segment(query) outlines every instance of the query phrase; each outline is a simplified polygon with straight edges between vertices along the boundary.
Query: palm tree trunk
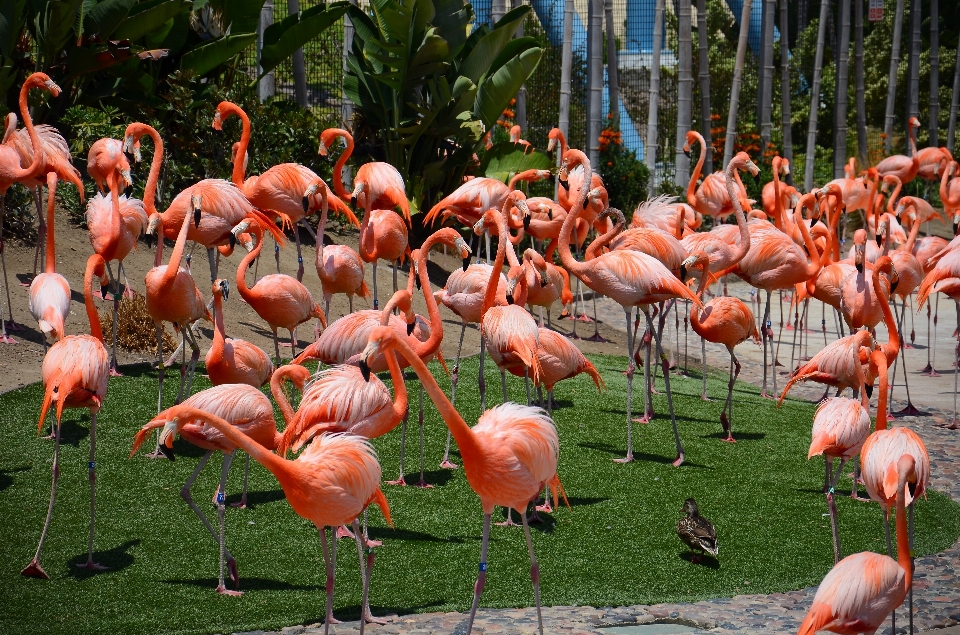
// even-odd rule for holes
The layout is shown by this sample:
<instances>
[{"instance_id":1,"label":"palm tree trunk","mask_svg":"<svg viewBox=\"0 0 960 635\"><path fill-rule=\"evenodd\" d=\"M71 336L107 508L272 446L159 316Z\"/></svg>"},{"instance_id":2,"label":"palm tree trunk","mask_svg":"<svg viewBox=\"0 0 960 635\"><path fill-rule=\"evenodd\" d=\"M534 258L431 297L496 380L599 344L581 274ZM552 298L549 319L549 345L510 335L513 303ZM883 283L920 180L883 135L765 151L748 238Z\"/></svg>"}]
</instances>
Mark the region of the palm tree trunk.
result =
<instances>
[{"instance_id":1,"label":"palm tree trunk","mask_svg":"<svg viewBox=\"0 0 960 635\"><path fill-rule=\"evenodd\" d=\"M257 59L259 61L263 44L263 34L266 28L273 24L274 20L274 7L273 0L266 0L261 10L257 33ZM275 75L272 70L258 81L258 98L261 103L275 94ZM258 75L262 72L262 68L258 68Z\"/></svg>"},{"instance_id":2,"label":"palm tree trunk","mask_svg":"<svg viewBox=\"0 0 960 635\"><path fill-rule=\"evenodd\" d=\"M697 0L697 25L699 56L699 76L701 111L701 133L705 141L704 151L707 152L704 167L704 174L712 174L713 167L712 135L711 131L712 125L710 95L709 42L707 18L706 0Z\"/></svg>"},{"instance_id":3,"label":"palm tree trunk","mask_svg":"<svg viewBox=\"0 0 960 635\"><path fill-rule=\"evenodd\" d=\"M645 163L650 172L649 187L650 196L653 196L657 183L656 170L657 149L658 145L657 126L660 84L660 58L663 35L663 22L664 0L655 0L654 23L650 76L647 131L645 143Z\"/></svg>"},{"instance_id":4,"label":"palm tree trunk","mask_svg":"<svg viewBox=\"0 0 960 635\"><path fill-rule=\"evenodd\" d=\"M686 133L692 128L692 100L693 84L692 67L691 0L678 0L677 12L679 41L678 62L677 124L676 133L675 164L675 183L679 186L685 186L689 179L689 159L683 151L686 140Z\"/></svg>"},{"instance_id":5,"label":"palm tree trunk","mask_svg":"<svg viewBox=\"0 0 960 635\"><path fill-rule=\"evenodd\" d=\"M952 154L955 147L955 136L958 107L958 102L960 102L960 46L958 46L957 51L950 112L948 128L948 134L947 145Z\"/></svg>"},{"instance_id":6,"label":"palm tree trunk","mask_svg":"<svg viewBox=\"0 0 960 635\"><path fill-rule=\"evenodd\" d=\"M863 22L863 8L864 0L854 0L855 6L854 16L855 44L854 62L856 87L855 92L855 100L857 135L857 153L860 164L864 166L869 165L867 139L865 95L865 84L863 63L864 49Z\"/></svg>"},{"instance_id":7,"label":"palm tree trunk","mask_svg":"<svg viewBox=\"0 0 960 635\"><path fill-rule=\"evenodd\" d=\"M919 66L921 42L921 11L920 0L912 0L910 16L910 54L908 66L907 95L907 119L918 116L919 112L919 77L920 71ZM909 143L907 145L907 155L910 155Z\"/></svg>"},{"instance_id":8,"label":"palm tree trunk","mask_svg":"<svg viewBox=\"0 0 960 635\"><path fill-rule=\"evenodd\" d=\"M836 62L837 88L835 97L834 178L840 178L844 176L844 166L846 162L847 138L848 75L849 65L850 2L850 0L841 0L839 8L839 46Z\"/></svg>"},{"instance_id":9,"label":"palm tree trunk","mask_svg":"<svg viewBox=\"0 0 960 635\"><path fill-rule=\"evenodd\" d=\"M572 51L572 43L574 0L565 0L564 7L563 37L561 55L560 98L559 102L558 127L563 134L565 138L569 138L569 122L571 87ZM558 162L561 154L558 152Z\"/></svg>"},{"instance_id":10,"label":"palm tree trunk","mask_svg":"<svg viewBox=\"0 0 960 635\"><path fill-rule=\"evenodd\" d=\"M792 130L791 101L791 90L789 69L788 22L788 7L787 0L780 0L780 25L781 83L781 97L783 149L783 155L788 161L793 162ZM788 184L792 185L792 171L786 178Z\"/></svg>"},{"instance_id":11,"label":"palm tree trunk","mask_svg":"<svg viewBox=\"0 0 960 635\"><path fill-rule=\"evenodd\" d=\"M885 153L888 155L892 153L892 135L895 116L894 112L897 82L897 72L900 60L900 49L904 8L904 0L897 0L896 11L894 21L893 39L891 45L891 57L889 70L887 95L884 130L885 138Z\"/></svg>"},{"instance_id":12,"label":"palm tree trunk","mask_svg":"<svg viewBox=\"0 0 960 635\"><path fill-rule=\"evenodd\" d=\"M527 91L524 83L518 91L516 97L516 122L525 133L527 130L527 118L526 99ZM524 37L524 25L522 21L516 32L516 38ZM515 0L515 5L520 6L523 0Z\"/></svg>"},{"instance_id":13,"label":"palm tree trunk","mask_svg":"<svg viewBox=\"0 0 960 635\"><path fill-rule=\"evenodd\" d=\"M607 65L607 76L609 100L609 109L612 116L612 122L614 126L619 126L620 113L619 104L620 106L618 55L613 9L613 0L605 0L604 4L606 39Z\"/></svg>"},{"instance_id":14,"label":"palm tree trunk","mask_svg":"<svg viewBox=\"0 0 960 635\"><path fill-rule=\"evenodd\" d=\"M731 88L731 93L725 140L723 165L728 164L733 155L733 151L736 134L736 123L739 104L739 97L742 81L749 31L750 13L752 0L744 0L741 15L739 37L733 78Z\"/></svg>"},{"instance_id":15,"label":"palm tree trunk","mask_svg":"<svg viewBox=\"0 0 960 635\"><path fill-rule=\"evenodd\" d=\"M821 0L821 6L818 27L818 36L814 67L814 72L811 90L811 102L808 126L805 163L804 190L809 192L813 187L813 183L816 143L818 110L819 110L823 58L826 30L830 0Z\"/></svg>"},{"instance_id":16,"label":"palm tree trunk","mask_svg":"<svg viewBox=\"0 0 960 635\"><path fill-rule=\"evenodd\" d=\"M506 0L492 0L491 7L491 20L493 26L506 14Z\"/></svg>"},{"instance_id":17,"label":"palm tree trunk","mask_svg":"<svg viewBox=\"0 0 960 635\"><path fill-rule=\"evenodd\" d=\"M929 146L935 147L939 145L939 37L939 23L938 0L930 0L930 18L931 22L929 40L930 88L929 111Z\"/></svg>"},{"instance_id":18,"label":"palm tree trunk","mask_svg":"<svg viewBox=\"0 0 960 635\"><path fill-rule=\"evenodd\" d=\"M593 165L597 165L599 158L599 139L602 127L603 57L602 41L603 37L603 0L588 0L587 63L588 90L587 103L587 134L586 147L588 157Z\"/></svg>"},{"instance_id":19,"label":"palm tree trunk","mask_svg":"<svg viewBox=\"0 0 960 635\"><path fill-rule=\"evenodd\" d=\"M762 27L762 68L759 95L759 116L761 141L760 160L764 160L770 142L772 124L771 119L773 80L774 73L773 54L774 39L773 35L775 18L776 0L763 0Z\"/></svg>"},{"instance_id":20,"label":"palm tree trunk","mask_svg":"<svg viewBox=\"0 0 960 635\"><path fill-rule=\"evenodd\" d=\"M346 76L348 54L352 47L355 30L348 13L343 16L344 23L343 24L344 31L343 42L343 66L344 76ZM353 130L354 107L352 101L343 96L341 104L341 115L344 127L349 130ZM349 164L344 166L342 173L342 180L346 188L350 188L352 184L352 168ZM357 0L349 0L351 4L356 5Z\"/></svg>"},{"instance_id":21,"label":"palm tree trunk","mask_svg":"<svg viewBox=\"0 0 960 635\"><path fill-rule=\"evenodd\" d=\"M295 98L297 104L304 108L308 108L305 62L302 48L295 51L292 57L293 67ZM292 15L300 13L299 0L287 0L288 11L288 15Z\"/></svg>"}]
</instances>

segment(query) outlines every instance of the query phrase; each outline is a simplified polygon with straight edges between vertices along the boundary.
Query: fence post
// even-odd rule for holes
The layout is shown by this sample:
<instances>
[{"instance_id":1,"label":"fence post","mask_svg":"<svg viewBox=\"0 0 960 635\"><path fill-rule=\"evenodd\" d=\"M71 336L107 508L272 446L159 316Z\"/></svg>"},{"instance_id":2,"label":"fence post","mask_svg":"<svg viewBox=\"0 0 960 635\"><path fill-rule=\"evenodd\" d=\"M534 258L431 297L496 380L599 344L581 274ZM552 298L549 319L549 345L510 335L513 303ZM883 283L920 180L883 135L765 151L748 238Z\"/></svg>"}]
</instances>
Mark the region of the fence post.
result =
<instances>
[{"instance_id":1,"label":"fence post","mask_svg":"<svg viewBox=\"0 0 960 635\"><path fill-rule=\"evenodd\" d=\"M792 165L793 161L791 102L792 91L791 90L789 69L788 20L788 9L787 0L781 0L780 7L780 26L781 80L781 98L783 138L783 155ZM789 185L793 184L792 172L786 175L786 180ZM862 6L862 0L857 0Z\"/></svg>"},{"instance_id":2,"label":"fence post","mask_svg":"<svg viewBox=\"0 0 960 635\"><path fill-rule=\"evenodd\" d=\"M840 29L839 42L839 49L836 54L836 84L834 136L834 178L840 178L844 176L844 168L846 160L848 88L850 12L850 0L841 0L839 6L839 25Z\"/></svg>"},{"instance_id":3,"label":"fence post","mask_svg":"<svg viewBox=\"0 0 960 635\"><path fill-rule=\"evenodd\" d=\"M697 0L697 23L699 58L699 79L701 110L701 133L704 138L704 146L703 150L706 154L703 174L710 175L713 171L712 122L712 115L710 97L709 41L707 19L706 0Z\"/></svg>"},{"instance_id":4,"label":"fence post","mask_svg":"<svg viewBox=\"0 0 960 635\"><path fill-rule=\"evenodd\" d=\"M295 51L292 57L294 78L295 100L303 109L308 107L305 66L303 49L301 48ZM299 4L299 0L287 0L288 11L288 15L293 15L300 12Z\"/></svg>"},{"instance_id":5,"label":"fence post","mask_svg":"<svg viewBox=\"0 0 960 635\"><path fill-rule=\"evenodd\" d=\"M685 186L689 179L689 159L683 151L686 140L686 132L692 128L692 94L693 90L692 63L691 0L677 0L678 34L678 70L677 117L674 183L679 186Z\"/></svg>"},{"instance_id":6,"label":"fence post","mask_svg":"<svg viewBox=\"0 0 960 635\"><path fill-rule=\"evenodd\" d=\"M266 0L261 10L260 15L257 32L257 40L256 44L257 48L258 74L262 72L262 68L259 64L263 43L263 35L266 28L273 24L274 18L274 7L273 0ZM271 71L258 81L258 98L261 103L270 97L275 96L275 71Z\"/></svg>"},{"instance_id":7,"label":"fence post","mask_svg":"<svg viewBox=\"0 0 960 635\"><path fill-rule=\"evenodd\" d=\"M818 28L818 37L815 58L813 81L811 91L811 102L808 126L805 161L804 191L809 192L813 186L818 110L819 109L823 54L825 42L826 23L830 0L822 0Z\"/></svg>"},{"instance_id":8,"label":"fence post","mask_svg":"<svg viewBox=\"0 0 960 635\"><path fill-rule=\"evenodd\" d=\"M911 117L917 117L919 113L919 68L921 41L921 29L920 25L921 11L920 0L912 0L911 5L910 28L910 54L908 62L907 101L907 107L906 116L908 121ZM907 143L906 155L911 156L910 144Z\"/></svg>"},{"instance_id":9,"label":"fence post","mask_svg":"<svg viewBox=\"0 0 960 635\"><path fill-rule=\"evenodd\" d=\"M645 163L650 172L649 187L649 196L652 197L656 187L656 156L658 144L657 128L660 82L660 58L663 35L663 22L664 0L655 0L654 23L652 53L651 57L647 131L645 143Z\"/></svg>"},{"instance_id":10,"label":"fence post","mask_svg":"<svg viewBox=\"0 0 960 635\"><path fill-rule=\"evenodd\" d=\"M855 107L857 112L856 119L857 131L858 159L865 168L869 163L867 136L865 94L865 84L863 62L864 51L863 26L863 8L864 0L854 0L855 4L854 26L855 30L855 45L854 62L856 87L855 92Z\"/></svg>"},{"instance_id":11,"label":"fence post","mask_svg":"<svg viewBox=\"0 0 960 635\"><path fill-rule=\"evenodd\" d=\"M602 43L603 11L602 0L588 0L587 64L587 76L588 82L586 146L588 157L592 165L598 166L599 156L599 137L601 132L603 76L603 58Z\"/></svg>"},{"instance_id":12,"label":"fence post","mask_svg":"<svg viewBox=\"0 0 960 635\"><path fill-rule=\"evenodd\" d=\"M607 67L607 78L609 98L609 106L613 125L619 126L620 117L619 102L620 102L618 56L613 13L613 0L605 0L604 4L606 39Z\"/></svg>"},{"instance_id":13,"label":"fence post","mask_svg":"<svg viewBox=\"0 0 960 635\"><path fill-rule=\"evenodd\" d=\"M930 42L929 55L930 73L929 124L929 146L935 147L939 145L939 97L938 93L939 85L939 27L938 0L930 0L930 16L931 22L929 38Z\"/></svg>"},{"instance_id":14,"label":"fence post","mask_svg":"<svg viewBox=\"0 0 960 635\"><path fill-rule=\"evenodd\" d=\"M563 33L561 60L560 95L559 102L558 127L565 139L569 139L569 119L571 88L572 60L572 43L574 0L564 0ZM562 152L557 152L557 166L562 160ZM555 198L558 198L559 179L555 186Z\"/></svg>"},{"instance_id":15,"label":"fence post","mask_svg":"<svg viewBox=\"0 0 960 635\"><path fill-rule=\"evenodd\" d=\"M343 19L343 74L345 78L348 67L347 62L348 55L352 48L352 44L354 36L354 28L349 14L344 14ZM342 83L341 84L341 117L345 128L352 131L352 124L354 112L353 104L346 96L343 92ZM345 165L342 174L342 179L346 187L352 186L352 169L350 165ZM350 3L356 6L357 0L350 0Z\"/></svg>"},{"instance_id":16,"label":"fence post","mask_svg":"<svg viewBox=\"0 0 960 635\"><path fill-rule=\"evenodd\" d=\"M884 130L885 137L885 153L889 155L892 151L892 139L897 78L897 74L900 58L900 49L904 8L904 0L898 0L894 21L894 26L888 82Z\"/></svg>"},{"instance_id":17,"label":"fence post","mask_svg":"<svg viewBox=\"0 0 960 635\"><path fill-rule=\"evenodd\" d=\"M773 35L775 19L776 0L763 0L762 15L761 61L762 65L760 74L759 107L760 137L761 141L758 162L763 162L772 133L772 123L771 118L774 69L773 64Z\"/></svg>"},{"instance_id":18,"label":"fence post","mask_svg":"<svg viewBox=\"0 0 960 635\"><path fill-rule=\"evenodd\" d=\"M740 30L735 65L734 74L732 82L725 141L723 165L727 165L732 158L736 131L736 124L740 92L750 25L751 0L744 0L742 10L740 24Z\"/></svg>"},{"instance_id":19,"label":"fence post","mask_svg":"<svg viewBox=\"0 0 960 635\"><path fill-rule=\"evenodd\" d=\"M958 105L958 101L960 101L960 46L957 50L950 112L948 127L948 134L947 145L951 153L954 153L955 143L955 136Z\"/></svg>"}]
</instances>

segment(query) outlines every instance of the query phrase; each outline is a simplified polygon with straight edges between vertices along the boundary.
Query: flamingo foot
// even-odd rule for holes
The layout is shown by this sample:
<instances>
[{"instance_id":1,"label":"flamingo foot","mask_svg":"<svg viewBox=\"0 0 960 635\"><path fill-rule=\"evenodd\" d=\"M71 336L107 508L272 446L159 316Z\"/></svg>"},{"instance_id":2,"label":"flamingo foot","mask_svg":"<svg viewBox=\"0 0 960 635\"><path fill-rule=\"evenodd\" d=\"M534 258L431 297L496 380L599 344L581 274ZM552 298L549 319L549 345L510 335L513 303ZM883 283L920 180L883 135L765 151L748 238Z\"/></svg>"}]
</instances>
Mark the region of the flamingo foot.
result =
<instances>
[{"instance_id":1,"label":"flamingo foot","mask_svg":"<svg viewBox=\"0 0 960 635\"><path fill-rule=\"evenodd\" d=\"M918 372L921 374L928 374L934 370L929 362L928 362L926 366Z\"/></svg>"},{"instance_id":2,"label":"flamingo foot","mask_svg":"<svg viewBox=\"0 0 960 635\"><path fill-rule=\"evenodd\" d=\"M4 322L5 328L10 331L23 331L24 328L13 320L11 319Z\"/></svg>"},{"instance_id":3,"label":"flamingo foot","mask_svg":"<svg viewBox=\"0 0 960 635\"><path fill-rule=\"evenodd\" d=\"M122 377L123 375L119 370L118 364L116 360L117 359L113 359L110 366L109 375L111 377Z\"/></svg>"},{"instance_id":4,"label":"flamingo foot","mask_svg":"<svg viewBox=\"0 0 960 635\"><path fill-rule=\"evenodd\" d=\"M537 512L552 513L553 511L552 506L547 499L544 504L536 506L535 509Z\"/></svg>"},{"instance_id":5,"label":"flamingo foot","mask_svg":"<svg viewBox=\"0 0 960 635\"><path fill-rule=\"evenodd\" d=\"M598 333L594 335L582 339L586 341L601 343L606 343L611 341L603 337Z\"/></svg>"},{"instance_id":6,"label":"flamingo foot","mask_svg":"<svg viewBox=\"0 0 960 635\"><path fill-rule=\"evenodd\" d=\"M432 489L435 487L432 485L427 483L421 478L414 486L423 489Z\"/></svg>"},{"instance_id":7,"label":"flamingo foot","mask_svg":"<svg viewBox=\"0 0 960 635\"><path fill-rule=\"evenodd\" d=\"M873 499L860 497L858 493L857 492L853 492L850 497L851 500L859 502L872 502L872 500Z\"/></svg>"},{"instance_id":8,"label":"flamingo foot","mask_svg":"<svg viewBox=\"0 0 960 635\"><path fill-rule=\"evenodd\" d=\"M907 343L903 345L904 350L905 349L913 349L916 347L912 344Z\"/></svg>"},{"instance_id":9,"label":"flamingo foot","mask_svg":"<svg viewBox=\"0 0 960 635\"><path fill-rule=\"evenodd\" d=\"M157 449L153 450L155 451L142 455L146 458L155 459L164 458L168 458L164 454Z\"/></svg>"},{"instance_id":10,"label":"flamingo foot","mask_svg":"<svg viewBox=\"0 0 960 635\"><path fill-rule=\"evenodd\" d=\"M633 422L639 424L648 424L652 419L651 415L645 414L640 417L636 417L632 419Z\"/></svg>"},{"instance_id":11,"label":"flamingo foot","mask_svg":"<svg viewBox=\"0 0 960 635\"><path fill-rule=\"evenodd\" d=\"M94 562L88 559L87 563L81 564L76 564L77 568L81 569L85 569L89 571L106 571L110 568Z\"/></svg>"},{"instance_id":12,"label":"flamingo foot","mask_svg":"<svg viewBox=\"0 0 960 635\"><path fill-rule=\"evenodd\" d=\"M5 344L10 344L12 345L17 343L17 341L11 337L6 335L2 335L4 336L0 336L0 343Z\"/></svg>"},{"instance_id":13,"label":"flamingo foot","mask_svg":"<svg viewBox=\"0 0 960 635\"><path fill-rule=\"evenodd\" d=\"M49 576L42 568L35 557L21 572L23 576L49 580Z\"/></svg>"},{"instance_id":14,"label":"flamingo foot","mask_svg":"<svg viewBox=\"0 0 960 635\"><path fill-rule=\"evenodd\" d=\"M623 458L613 459L613 462L620 463L626 463L633 462L634 458L631 450L627 455L627 456Z\"/></svg>"},{"instance_id":15,"label":"flamingo foot","mask_svg":"<svg viewBox=\"0 0 960 635\"><path fill-rule=\"evenodd\" d=\"M517 527L521 526L513 522L508 514L508 519L503 522L494 523L494 525L501 527Z\"/></svg>"},{"instance_id":16,"label":"flamingo foot","mask_svg":"<svg viewBox=\"0 0 960 635\"><path fill-rule=\"evenodd\" d=\"M233 596L242 596L244 592L232 590L227 589L225 586L221 585L216 588L217 593L222 595Z\"/></svg>"},{"instance_id":17,"label":"flamingo foot","mask_svg":"<svg viewBox=\"0 0 960 635\"><path fill-rule=\"evenodd\" d=\"M592 323L595 321L587 315L583 314L577 318L578 321L586 323Z\"/></svg>"},{"instance_id":18,"label":"flamingo foot","mask_svg":"<svg viewBox=\"0 0 960 635\"><path fill-rule=\"evenodd\" d=\"M681 452L672 464L674 467L678 467L682 465L684 463L685 457L684 453Z\"/></svg>"},{"instance_id":19,"label":"flamingo foot","mask_svg":"<svg viewBox=\"0 0 960 635\"><path fill-rule=\"evenodd\" d=\"M343 622L330 615L324 622L324 624L340 624Z\"/></svg>"},{"instance_id":20,"label":"flamingo foot","mask_svg":"<svg viewBox=\"0 0 960 635\"><path fill-rule=\"evenodd\" d=\"M403 476L401 475L398 479L389 481L386 481L386 484L390 485L405 486L407 485Z\"/></svg>"},{"instance_id":21,"label":"flamingo foot","mask_svg":"<svg viewBox=\"0 0 960 635\"><path fill-rule=\"evenodd\" d=\"M354 539L354 534L348 529L344 525L337 528L335 539L345 538Z\"/></svg>"},{"instance_id":22,"label":"flamingo foot","mask_svg":"<svg viewBox=\"0 0 960 635\"><path fill-rule=\"evenodd\" d=\"M389 618L381 618L373 616L369 610L366 610L363 618L365 623L371 623L381 625L385 625L389 623Z\"/></svg>"},{"instance_id":23,"label":"flamingo foot","mask_svg":"<svg viewBox=\"0 0 960 635\"><path fill-rule=\"evenodd\" d=\"M775 400L779 398L775 395L770 394L766 392L761 392L760 396L763 398Z\"/></svg>"},{"instance_id":24,"label":"flamingo foot","mask_svg":"<svg viewBox=\"0 0 960 635\"><path fill-rule=\"evenodd\" d=\"M382 541L372 540L368 537L364 539L365 546L369 549L376 547L382 546Z\"/></svg>"},{"instance_id":25,"label":"flamingo foot","mask_svg":"<svg viewBox=\"0 0 960 635\"><path fill-rule=\"evenodd\" d=\"M568 311L564 309L558 317L558 320L572 319L572 314Z\"/></svg>"},{"instance_id":26,"label":"flamingo foot","mask_svg":"<svg viewBox=\"0 0 960 635\"><path fill-rule=\"evenodd\" d=\"M230 579L235 587L239 588L239 576L237 567L235 559L232 557L227 558L227 565Z\"/></svg>"},{"instance_id":27,"label":"flamingo foot","mask_svg":"<svg viewBox=\"0 0 960 635\"><path fill-rule=\"evenodd\" d=\"M713 400L708 397L706 393L702 393L701 396L701 400L707 402L712 402Z\"/></svg>"},{"instance_id":28,"label":"flamingo foot","mask_svg":"<svg viewBox=\"0 0 960 635\"><path fill-rule=\"evenodd\" d=\"M896 415L897 417L910 416L925 416L929 414L929 413L920 410L913 405L909 400L907 406L903 409L892 414Z\"/></svg>"},{"instance_id":29,"label":"flamingo foot","mask_svg":"<svg viewBox=\"0 0 960 635\"><path fill-rule=\"evenodd\" d=\"M289 342L280 342L279 345L282 348L291 348L292 344Z\"/></svg>"},{"instance_id":30,"label":"flamingo foot","mask_svg":"<svg viewBox=\"0 0 960 635\"><path fill-rule=\"evenodd\" d=\"M449 469L453 470L458 469L459 466L446 459L445 459L440 463L440 468L445 469Z\"/></svg>"},{"instance_id":31,"label":"flamingo foot","mask_svg":"<svg viewBox=\"0 0 960 635\"><path fill-rule=\"evenodd\" d=\"M728 431L728 435L726 438L720 439L723 442L731 443L735 444L737 442L736 441Z\"/></svg>"},{"instance_id":32,"label":"flamingo foot","mask_svg":"<svg viewBox=\"0 0 960 635\"><path fill-rule=\"evenodd\" d=\"M240 501L236 502L229 503L228 506L233 508L244 509L247 507L247 501L246 496L247 495L243 494Z\"/></svg>"},{"instance_id":33,"label":"flamingo foot","mask_svg":"<svg viewBox=\"0 0 960 635\"><path fill-rule=\"evenodd\" d=\"M946 429L955 430L956 430L960 429L960 420L955 419L952 423L946 426L945 425Z\"/></svg>"}]
</instances>

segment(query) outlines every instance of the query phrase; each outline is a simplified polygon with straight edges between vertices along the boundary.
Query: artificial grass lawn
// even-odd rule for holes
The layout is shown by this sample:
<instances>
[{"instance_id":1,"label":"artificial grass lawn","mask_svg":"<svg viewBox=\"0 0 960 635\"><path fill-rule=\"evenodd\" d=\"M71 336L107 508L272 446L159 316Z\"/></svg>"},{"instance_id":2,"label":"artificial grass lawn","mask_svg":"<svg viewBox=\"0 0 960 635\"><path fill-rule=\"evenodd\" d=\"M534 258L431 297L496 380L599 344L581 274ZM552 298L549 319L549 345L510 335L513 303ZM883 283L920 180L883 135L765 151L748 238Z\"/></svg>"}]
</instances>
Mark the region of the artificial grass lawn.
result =
<instances>
[{"instance_id":1,"label":"artificial grass lawn","mask_svg":"<svg viewBox=\"0 0 960 635\"><path fill-rule=\"evenodd\" d=\"M674 444L663 395L654 397L658 415L652 424L634 426L635 462L624 466L610 461L625 454L623 358L593 358L608 384L601 395L585 375L557 387L555 416L561 440L559 473L574 508L556 511L534 530L545 605L628 605L790 590L818 583L833 564L823 485L823 459L806 461L813 405L787 401L780 410L742 383L735 392L735 445L721 443L718 419L726 376L710 378L711 404L699 400L700 378L676 378L672 381L687 464L673 468ZM53 444L35 435L42 387L34 385L0 396L0 564L0 633L226 632L263 629L323 620L324 574L317 530L290 509L274 477L256 462L250 468L250 509L227 509L227 543L238 562L243 598L221 597L215 593L218 553L214 542L178 494L202 452L178 439L176 462L127 457L135 431L155 413L155 371L128 369L128 377L113 379L98 422L98 502L96 558L112 570L91 576L73 565L85 561L88 514L88 414L74 410L64 415L60 487L51 531L41 561L52 581L23 578L18 573L33 555L48 504ZM388 530L376 509L370 512L371 535L385 542L377 551L371 595L374 614L468 610L479 557L482 511L462 472L437 469L447 431L428 399L425 432L429 490L384 486L397 528ZM520 528L492 528L488 577L481 608L532 605L527 551ZM933 491L916 508L916 544L918 555L944 550L960 535L960 507ZM673 531L684 500L692 496L718 529L720 557L696 566ZM844 553L884 548L881 515L876 504L857 503L841 496L838 503ZM340 541L335 607L338 618L356 619L361 592L354 542ZM477 420L476 357L462 361L457 405L469 423ZM219 477L219 459L213 459L195 483L194 498L214 524L217 516L210 500ZM400 430L375 441L387 481L397 476ZM412 414L407 457L407 482L416 482L416 382L410 381ZM238 500L243 468L238 454L228 484L228 501ZM500 403L499 375L488 363L488 405ZM525 399L522 380L509 377L512 398ZM172 403L178 377L174 371L165 400ZM195 390L209 386L198 370ZM642 409L639 375L635 413Z\"/></svg>"}]
</instances>

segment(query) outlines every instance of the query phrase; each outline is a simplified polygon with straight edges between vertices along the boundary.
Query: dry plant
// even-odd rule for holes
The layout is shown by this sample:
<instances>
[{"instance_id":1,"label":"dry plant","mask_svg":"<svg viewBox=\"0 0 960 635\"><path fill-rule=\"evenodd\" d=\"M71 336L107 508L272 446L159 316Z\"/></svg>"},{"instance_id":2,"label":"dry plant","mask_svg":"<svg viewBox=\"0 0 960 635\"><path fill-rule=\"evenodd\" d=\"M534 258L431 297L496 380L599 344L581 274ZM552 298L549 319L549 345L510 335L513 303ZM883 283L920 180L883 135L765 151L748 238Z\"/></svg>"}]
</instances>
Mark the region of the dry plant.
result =
<instances>
[{"instance_id":1,"label":"dry plant","mask_svg":"<svg viewBox=\"0 0 960 635\"><path fill-rule=\"evenodd\" d=\"M117 329L117 338L119 346L128 351L156 355L156 330L153 319L147 311L145 296L135 293L133 298L121 298L119 306ZM99 318L105 341L108 347L112 346L112 306L103 311L98 311ZM163 342L165 351L174 351L177 346L177 341L167 330L164 325L163 336Z\"/></svg>"}]
</instances>

